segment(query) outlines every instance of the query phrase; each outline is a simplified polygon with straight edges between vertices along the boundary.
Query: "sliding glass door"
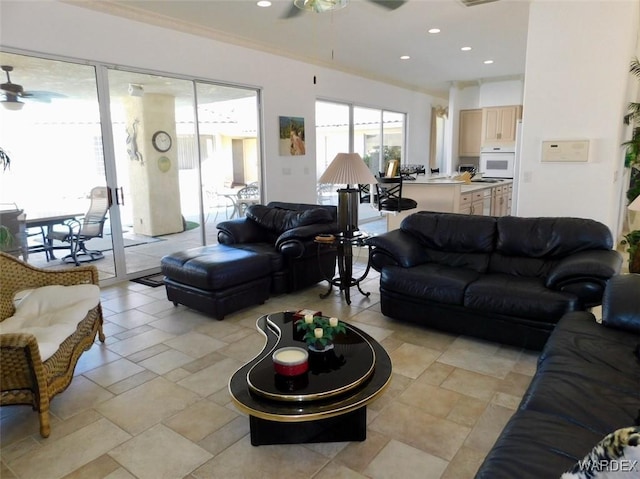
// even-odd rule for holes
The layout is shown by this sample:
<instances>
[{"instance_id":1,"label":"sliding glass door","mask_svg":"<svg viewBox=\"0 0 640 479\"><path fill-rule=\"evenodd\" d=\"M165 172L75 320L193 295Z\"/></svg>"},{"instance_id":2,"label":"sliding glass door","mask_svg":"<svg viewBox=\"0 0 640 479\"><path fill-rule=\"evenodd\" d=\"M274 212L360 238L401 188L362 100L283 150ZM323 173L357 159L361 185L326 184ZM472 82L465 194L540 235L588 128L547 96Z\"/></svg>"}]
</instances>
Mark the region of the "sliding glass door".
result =
<instances>
[{"instance_id":1,"label":"sliding glass door","mask_svg":"<svg viewBox=\"0 0 640 479\"><path fill-rule=\"evenodd\" d=\"M109 70L110 107L117 178L117 193L127 274L154 272L163 255L171 252L217 242L217 223L238 214L237 194L240 190L250 184L260 185L260 167L258 141L258 95L256 90L129 71ZM259 185L256 195L259 199Z\"/></svg>"},{"instance_id":2,"label":"sliding glass door","mask_svg":"<svg viewBox=\"0 0 640 479\"><path fill-rule=\"evenodd\" d=\"M67 263L60 261L71 252L71 236L78 232L84 216L90 206L92 189L106 186L104 151L97 88L95 67L16 54L0 52L0 63L3 67L3 88L0 94L0 148L10 160L10 165L0 169L0 218L9 218L11 209L21 211L18 227L11 228L8 221L3 225L8 239L0 248L8 250L37 266L76 266L73 262ZM83 245L88 251L100 251L100 279L108 279L115 275L113 249L110 236L95 230L96 235L84 238Z\"/></svg>"},{"instance_id":3,"label":"sliding glass door","mask_svg":"<svg viewBox=\"0 0 640 479\"><path fill-rule=\"evenodd\" d=\"M258 109L258 94L257 90L202 82L196 82L196 88L198 129L201 164L201 180L206 244L215 243L217 234L216 223L244 214L243 206L247 201L258 202L262 199L261 187ZM239 201L239 195L247 197Z\"/></svg>"},{"instance_id":4,"label":"sliding glass door","mask_svg":"<svg viewBox=\"0 0 640 479\"><path fill-rule=\"evenodd\" d=\"M108 77L111 121L117 182L116 197L120 214L120 228L127 275L151 272L158 266L162 256L168 252L202 245L199 198L198 157L195 123L195 101L192 81L129 71L109 70Z\"/></svg>"},{"instance_id":5,"label":"sliding glass door","mask_svg":"<svg viewBox=\"0 0 640 479\"><path fill-rule=\"evenodd\" d=\"M13 90L6 77L0 97L0 147L11 165L0 172L0 249L21 256L34 265L46 267L75 266L75 262L65 263L59 259L71 250L62 233L73 226L77 232L91 203L91 192L103 192L110 203L99 234L84 239L83 247L96 255L82 257L98 267L101 279L124 279L158 272L162 256L168 253L216 242L216 223L240 214L237 199L241 188L251 187L254 202L260 201L259 94L257 90L191 79L111 68L101 64L85 65L0 51L0 65L6 65L13 85L20 85L24 92Z\"/></svg>"}]
</instances>

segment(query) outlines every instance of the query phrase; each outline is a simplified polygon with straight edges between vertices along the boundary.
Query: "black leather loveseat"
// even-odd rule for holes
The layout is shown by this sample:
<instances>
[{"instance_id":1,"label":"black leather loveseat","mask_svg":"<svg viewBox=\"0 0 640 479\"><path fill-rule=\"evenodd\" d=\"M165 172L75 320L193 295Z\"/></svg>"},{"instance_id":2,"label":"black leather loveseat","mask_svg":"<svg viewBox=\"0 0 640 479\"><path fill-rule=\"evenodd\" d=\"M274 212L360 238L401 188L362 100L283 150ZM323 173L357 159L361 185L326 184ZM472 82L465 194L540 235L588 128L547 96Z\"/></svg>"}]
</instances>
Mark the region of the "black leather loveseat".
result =
<instances>
[{"instance_id":1,"label":"black leather loveseat","mask_svg":"<svg viewBox=\"0 0 640 479\"><path fill-rule=\"evenodd\" d=\"M593 220L573 218L536 218L476 216L422 211L404 218L400 228L370 239L372 265L380 274L381 311L385 316L416 322L460 334L464 334L533 349L541 349L558 320L567 312L581 310L600 304L606 282L621 269L621 254L611 250L613 243L611 234L607 227Z\"/></svg>"},{"instance_id":2,"label":"black leather loveseat","mask_svg":"<svg viewBox=\"0 0 640 479\"><path fill-rule=\"evenodd\" d=\"M600 453L591 463L581 461L592 451L598 453L596 446L605 436L619 429L637 426L640 406L640 275L620 275L611 279L606 288L603 303L602 324L597 323L591 312L572 312L565 315L556 326L540 356L536 373L518 408L505 427L477 473L476 479L535 479L560 478L564 471L572 470L572 478L612 477L640 478L640 464L637 460L639 456L621 443L614 451L606 450L606 456ZM626 452L626 459L615 464L608 461Z\"/></svg>"},{"instance_id":3,"label":"black leather loveseat","mask_svg":"<svg viewBox=\"0 0 640 479\"><path fill-rule=\"evenodd\" d=\"M336 251L328 248L319 249L314 240L318 234L333 234L338 231L336 206L279 202L271 202L266 205L252 205L247 209L245 217L222 222L218 224L218 243L240 249L268 256L270 260L272 273L271 292L277 294L295 291L315 284L325 279L325 274L332 278L335 267Z\"/></svg>"}]
</instances>

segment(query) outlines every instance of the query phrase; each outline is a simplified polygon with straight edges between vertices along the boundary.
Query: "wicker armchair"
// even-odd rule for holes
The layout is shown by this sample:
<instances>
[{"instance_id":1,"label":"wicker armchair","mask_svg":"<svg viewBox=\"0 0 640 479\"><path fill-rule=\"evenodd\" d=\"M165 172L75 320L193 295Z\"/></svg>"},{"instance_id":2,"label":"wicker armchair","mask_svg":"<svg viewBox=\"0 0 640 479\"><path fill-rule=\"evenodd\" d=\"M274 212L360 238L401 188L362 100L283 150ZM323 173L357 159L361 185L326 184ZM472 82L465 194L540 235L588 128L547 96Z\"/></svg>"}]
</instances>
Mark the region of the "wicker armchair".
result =
<instances>
[{"instance_id":1,"label":"wicker armchair","mask_svg":"<svg viewBox=\"0 0 640 479\"><path fill-rule=\"evenodd\" d=\"M102 329L103 318L101 306L99 302L78 325L76 331L64 341L53 355L43 362L36 339L32 334L14 333L0 334L0 406L11 405L31 405L39 414L41 437L48 437L50 433L49 404L53 396L65 390L71 382L76 364L82 352L89 349L95 340L96 333L102 343L105 339ZM15 313L13 298L15 293L22 290L50 285L98 284L98 274L95 266L82 266L67 270L45 270L31 266L7 254L0 252L0 322L10 317Z\"/></svg>"}]
</instances>

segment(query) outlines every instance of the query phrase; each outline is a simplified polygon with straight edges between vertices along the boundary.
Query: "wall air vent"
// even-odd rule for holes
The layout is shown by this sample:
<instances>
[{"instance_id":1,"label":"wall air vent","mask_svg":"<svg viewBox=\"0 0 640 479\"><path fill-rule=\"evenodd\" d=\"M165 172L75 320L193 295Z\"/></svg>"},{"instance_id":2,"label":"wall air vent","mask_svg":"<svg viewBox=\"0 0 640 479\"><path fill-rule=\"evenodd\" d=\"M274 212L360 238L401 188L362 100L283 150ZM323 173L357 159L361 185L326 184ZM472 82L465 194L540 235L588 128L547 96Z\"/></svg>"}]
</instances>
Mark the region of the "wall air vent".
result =
<instances>
[{"instance_id":1,"label":"wall air vent","mask_svg":"<svg viewBox=\"0 0 640 479\"><path fill-rule=\"evenodd\" d=\"M468 7L484 4L494 2L498 0L459 0L462 4Z\"/></svg>"}]
</instances>

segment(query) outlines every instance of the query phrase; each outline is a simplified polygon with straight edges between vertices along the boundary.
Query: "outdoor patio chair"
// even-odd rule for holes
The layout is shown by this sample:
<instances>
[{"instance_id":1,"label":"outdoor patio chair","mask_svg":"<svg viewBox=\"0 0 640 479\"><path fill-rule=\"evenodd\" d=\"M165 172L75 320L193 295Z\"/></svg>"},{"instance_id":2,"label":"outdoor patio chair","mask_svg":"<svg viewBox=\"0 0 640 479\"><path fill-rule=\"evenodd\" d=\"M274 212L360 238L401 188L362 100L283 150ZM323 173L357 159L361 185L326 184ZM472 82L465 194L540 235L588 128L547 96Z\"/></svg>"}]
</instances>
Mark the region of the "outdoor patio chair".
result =
<instances>
[{"instance_id":1,"label":"outdoor patio chair","mask_svg":"<svg viewBox=\"0 0 640 479\"><path fill-rule=\"evenodd\" d=\"M237 207L237 218L243 217L245 213L247 208L252 205L260 203L260 194L259 187L255 184L252 184L240 189L237 194L236 209Z\"/></svg>"},{"instance_id":2,"label":"outdoor patio chair","mask_svg":"<svg viewBox=\"0 0 640 479\"><path fill-rule=\"evenodd\" d=\"M100 186L92 189L90 195L91 203L88 211L82 218L66 221L60 230L54 229L48 233L48 238L59 241L69 243L70 254L61 259L68 263L74 262L77 266L82 262L94 261L104 257L103 252L98 250L88 250L86 247L86 242L93 238L103 238L103 233L104 225L110 204L109 192L107 187ZM64 248L59 246L52 249L59 249Z\"/></svg>"}]
</instances>

